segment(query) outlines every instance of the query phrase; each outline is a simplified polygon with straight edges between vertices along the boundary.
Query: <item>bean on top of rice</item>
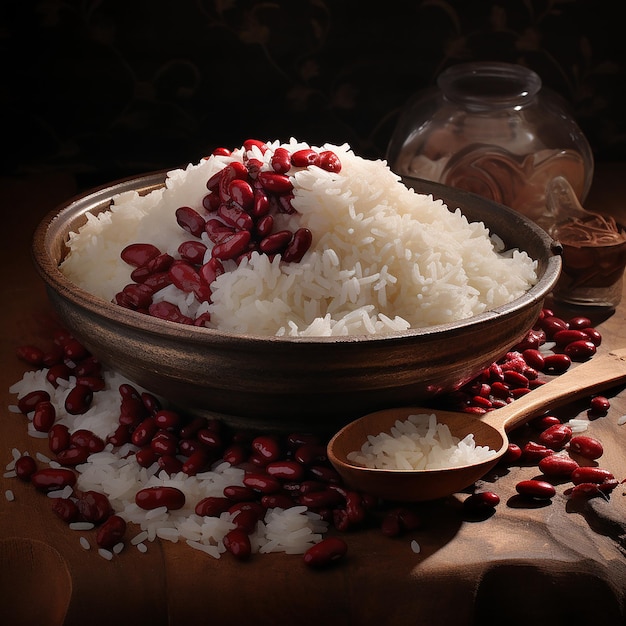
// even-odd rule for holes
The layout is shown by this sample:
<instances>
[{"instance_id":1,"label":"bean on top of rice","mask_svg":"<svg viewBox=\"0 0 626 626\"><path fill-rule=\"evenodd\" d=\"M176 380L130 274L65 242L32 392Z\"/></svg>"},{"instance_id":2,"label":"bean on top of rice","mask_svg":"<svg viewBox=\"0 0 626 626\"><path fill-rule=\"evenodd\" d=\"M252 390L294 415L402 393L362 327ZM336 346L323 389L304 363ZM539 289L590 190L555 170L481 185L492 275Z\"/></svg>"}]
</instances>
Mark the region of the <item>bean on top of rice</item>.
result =
<instances>
[{"instance_id":1,"label":"bean on top of rice","mask_svg":"<svg viewBox=\"0 0 626 626\"><path fill-rule=\"evenodd\" d=\"M69 254L60 267L69 279L91 293L124 306L173 321L241 333L284 336L315 336L384 334L461 320L516 300L536 282L536 262L521 250L505 250L500 239L481 223L470 223L459 210L406 187L382 160L367 160L355 155L348 145L313 147L293 139L289 143L249 141L235 151L220 149L198 163L168 173L164 187L143 195L133 191L117 195L109 210L97 216L89 215L87 223L69 237Z\"/></svg>"}]
</instances>

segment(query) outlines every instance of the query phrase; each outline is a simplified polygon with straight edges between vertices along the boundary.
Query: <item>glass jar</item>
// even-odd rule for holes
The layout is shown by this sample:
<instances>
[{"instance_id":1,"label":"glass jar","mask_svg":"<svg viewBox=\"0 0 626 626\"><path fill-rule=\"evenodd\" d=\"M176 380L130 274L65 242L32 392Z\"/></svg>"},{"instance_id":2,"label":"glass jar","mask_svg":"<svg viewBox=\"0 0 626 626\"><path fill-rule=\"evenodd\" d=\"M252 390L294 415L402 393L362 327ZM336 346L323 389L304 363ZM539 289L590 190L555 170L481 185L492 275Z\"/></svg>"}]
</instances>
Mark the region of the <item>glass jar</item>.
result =
<instances>
[{"instance_id":1,"label":"glass jar","mask_svg":"<svg viewBox=\"0 0 626 626\"><path fill-rule=\"evenodd\" d=\"M546 210L546 187L557 175L566 178L580 201L584 201L591 185L593 174L593 156L588 142L561 99L554 93L542 88L541 79L536 73L524 67L512 64L476 62L452 66L439 76L436 88L420 92L406 106L397 124L387 149L387 161L392 170L401 175L423 178L477 193L517 210L548 229L550 216Z\"/></svg>"}]
</instances>

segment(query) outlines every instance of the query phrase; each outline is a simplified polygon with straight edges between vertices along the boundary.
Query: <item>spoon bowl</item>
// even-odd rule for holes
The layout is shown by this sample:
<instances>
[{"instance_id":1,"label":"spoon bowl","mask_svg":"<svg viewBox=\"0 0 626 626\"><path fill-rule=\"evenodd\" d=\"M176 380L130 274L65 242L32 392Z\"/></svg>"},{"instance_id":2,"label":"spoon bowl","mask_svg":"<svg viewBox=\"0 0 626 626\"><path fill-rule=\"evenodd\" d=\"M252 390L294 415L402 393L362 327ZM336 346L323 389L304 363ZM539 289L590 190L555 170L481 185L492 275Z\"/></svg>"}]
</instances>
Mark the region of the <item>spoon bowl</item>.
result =
<instances>
[{"instance_id":1,"label":"spoon bowl","mask_svg":"<svg viewBox=\"0 0 626 626\"><path fill-rule=\"evenodd\" d=\"M508 432L532 418L560 405L571 402L590 393L607 389L626 380L626 349L612 351L581 364L502 408L491 411L479 417L466 413L445 411L419 407L400 407L370 413L346 425L331 438L327 450L329 459L346 484L352 488L387 500L408 502L432 500L448 496L472 485L496 465L508 448ZM477 446L487 446L496 453L490 458L473 464L441 469L409 470L397 469L373 469L358 465L347 459L350 452L359 450L369 435L375 436L383 432L388 432L397 420L405 421L410 415L434 414L439 422L448 426L452 435L461 439L472 433Z\"/></svg>"}]
</instances>

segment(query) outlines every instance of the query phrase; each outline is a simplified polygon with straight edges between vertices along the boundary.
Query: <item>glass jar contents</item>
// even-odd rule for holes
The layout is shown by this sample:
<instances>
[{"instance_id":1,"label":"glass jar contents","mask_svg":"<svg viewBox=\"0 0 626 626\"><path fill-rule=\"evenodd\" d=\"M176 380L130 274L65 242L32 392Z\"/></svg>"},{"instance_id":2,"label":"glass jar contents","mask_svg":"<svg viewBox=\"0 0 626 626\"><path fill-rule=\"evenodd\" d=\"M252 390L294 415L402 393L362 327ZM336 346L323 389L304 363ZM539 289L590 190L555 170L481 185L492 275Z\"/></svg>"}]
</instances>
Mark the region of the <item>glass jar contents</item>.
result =
<instances>
[{"instance_id":1,"label":"glass jar contents","mask_svg":"<svg viewBox=\"0 0 626 626\"><path fill-rule=\"evenodd\" d=\"M564 178L559 176L551 181L547 189L547 200L548 218L551 223L547 230L550 235L563 245L563 267L561 276L553 294L556 299L575 305L615 307L619 304L622 294L623 273L626 266L626 232L612 217L585 210L578 201L570 185Z\"/></svg>"},{"instance_id":2,"label":"glass jar contents","mask_svg":"<svg viewBox=\"0 0 626 626\"><path fill-rule=\"evenodd\" d=\"M452 66L438 77L437 88L419 94L407 105L399 120L388 147L387 160L392 170L401 175L428 179L482 195L515 209L539 223L546 216L546 185L557 176L565 177L581 202L589 191L593 174L593 157L587 140L557 95L542 89L541 80L537 74L522 66L500 63L469 63Z\"/></svg>"}]
</instances>

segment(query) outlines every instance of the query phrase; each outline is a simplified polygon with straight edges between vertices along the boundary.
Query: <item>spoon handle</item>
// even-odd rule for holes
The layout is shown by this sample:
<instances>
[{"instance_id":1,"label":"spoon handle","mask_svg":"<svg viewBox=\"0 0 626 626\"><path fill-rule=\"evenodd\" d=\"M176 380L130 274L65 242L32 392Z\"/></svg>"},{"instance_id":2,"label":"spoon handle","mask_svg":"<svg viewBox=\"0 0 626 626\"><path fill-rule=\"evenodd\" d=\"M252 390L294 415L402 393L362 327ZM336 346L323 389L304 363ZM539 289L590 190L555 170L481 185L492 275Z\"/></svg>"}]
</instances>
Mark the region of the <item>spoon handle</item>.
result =
<instances>
[{"instance_id":1,"label":"spoon handle","mask_svg":"<svg viewBox=\"0 0 626 626\"><path fill-rule=\"evenodd\" d=\"M479 419L495 428L509 431L533 417L544 413L555 407L575 400L589 394L610 388L621 382L626 382L626 349L619 349L596 357L585 363L580 364L549 382L536 388L532 392L522 396L507 406L487 413Z\"/></svg>"}]
</instances>

